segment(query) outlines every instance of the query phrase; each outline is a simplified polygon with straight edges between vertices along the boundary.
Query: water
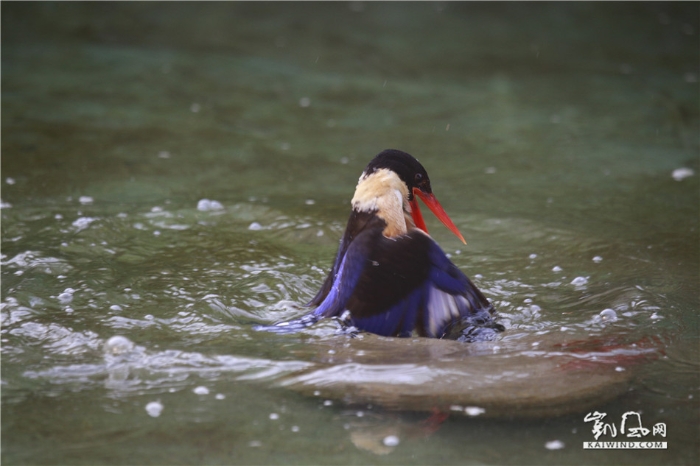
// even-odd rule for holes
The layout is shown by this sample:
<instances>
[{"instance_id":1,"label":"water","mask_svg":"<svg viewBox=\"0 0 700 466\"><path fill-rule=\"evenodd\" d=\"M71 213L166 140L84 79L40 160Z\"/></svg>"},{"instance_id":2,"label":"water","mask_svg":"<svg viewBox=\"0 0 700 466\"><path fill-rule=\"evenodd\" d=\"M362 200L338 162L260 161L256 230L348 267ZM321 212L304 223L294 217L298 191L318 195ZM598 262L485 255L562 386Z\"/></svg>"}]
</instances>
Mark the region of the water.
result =
<instances>
[{"instance_id":1,"label":"water","mask_svg":"<svg viewBox=\"0 0 700 466\"><path fill-rule=\"evenodd\" d=\"M387 463L694 464L698 461L698 208L698 5L684 5L287 4L2 4L2 460L8 464L309 464ZM260 334L252 326L297 316L321 284L343 231L356 179L371 157L388 146L407 150L425 164L438 197L469 243L464 246L434 219L426 218L432 235L496 305L507 330L500 341L476 345L336 335L333 322L322 322L298 336ZM640 410L644 425L667 424L667 451L583 451L581 442L594 440L585 414L595 409L618 424L623 412ZM429 411L438 405L451 416L441 424Z\"/></svg>"}]
</instances>

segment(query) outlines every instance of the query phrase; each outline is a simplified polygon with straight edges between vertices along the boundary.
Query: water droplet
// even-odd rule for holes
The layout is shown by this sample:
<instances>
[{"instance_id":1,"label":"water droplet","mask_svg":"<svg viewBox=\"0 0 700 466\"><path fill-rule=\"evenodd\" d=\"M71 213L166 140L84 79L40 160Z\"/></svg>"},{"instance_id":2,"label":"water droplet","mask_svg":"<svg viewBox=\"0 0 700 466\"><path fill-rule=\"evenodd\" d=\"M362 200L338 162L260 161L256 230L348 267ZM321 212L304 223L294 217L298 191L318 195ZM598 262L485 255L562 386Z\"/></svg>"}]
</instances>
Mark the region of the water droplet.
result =
<instances>
[{"instance_id":1,"label":"water droplet","mask_svg":"<svg viewBox=\"0 0 700 466\"><path fill-rule=\"evenodd\" d=\"M162 412L164 408L163 404L159 401L155 401L153 402L149 402L145 407L145 409L150 417L159 417Z\"/></svg>"},{"instance_id":2,"label":"water droplet","mask_svg":"<svg viewBox=\"0 0 700 466\"><path fill-rule=\"evenodd\" d=\"M557 440L552 440L554 441L550 441L545 444L545 448L549 450L558 450L564 448L565 445L563 441Z\"/></svg>"},{"instance_id":3,"label":"water droplet","mask_svg":"<svg viewBox=\"0 0 700 466\"><path fill-rule=\"evenodd\" d=\"M677 181L680 181L686 178L694 175L694 170L687 168L683 167L685 168L680 168L673 171L672 174L673 179Z\"/></svg>"},{"instance_id":4,"label":"water droplet","mask_svg":"<svg viewBox=\"0 0 700 466\"><path fill-rule=\"evenodd\" d=\"M193 391L195 394L200 395L205 395L209 394L209 390L207 387L203 386L199 386L195 388L194 387Z\"/></svg>"},{"instance_id":5,"label":"water droplet","mask_svg":"<svg viewBox=\"0 0 700 466\"><path fill-rule=\"evenodd\" d=\"M212 211L221 210L224 208L222 204L216 200L202 199L197 203L197 210L202 211Z\"/></svg>"},{"instance_id":6,"label":"water droplet","mask_svg":"<svg viewBox=\"0 0 700 466\"><path fill-rule=\"evenodd\" d=\"M190 107L190 111L194 113L198 113L201 109L201 105L197 103L192 103Z\"/></svg>"},{"instance_id":7,"label":"water droplet","mask_svg":"<svg viewBox=\"0 0 700 466\"><path fill-rule=\"evenodd\" d=\"M221 400L225 399L225 395L220 393L218 394L216 394L215 397L217 400Z\"/></svg>"},{"instance_id":8,"label":"water droplet","mask_svg":"<svg viewBox=\"0 0 700 466\"><path fill-rule=\"evenodd\" d=\"M554 266L552 269L553 272L561 272L562 270L562 268L558 266Z\"/></svg>"},{"instance_id":9,"label":"water droplet","mask_svg":"<svg viewBox=\"0 0 700 466\"><path fill-rule=\"evenodd\" d=\"M115 304L115 305L110 306L110 308L109 309L113 311L118 312L123 310L121 306Z\"/></svg>"},{"instance_id":10,"label":"water droplet","mask_svg":"<svg viewBox=\"0 0 700 466\"><path fill-rule=\"evenodd\" d=\"M9 185L14 185L15 183L15 179L11 178L12 177L7 177L6 179L6 183Z\"/></svg>"},{"instance_id":11,"label":"water droplet","mask_svg":"<svg viewBox=\"0 0 700 466\"><path fill-rule=\"evenodd\" d=\"M305 199L305 204L308 205L313 205L315 204L315 200L311 199L307 199L306 201Z\"/></svg>"},{"instance_id":12,"label":"water droplet","mask_svg":"<svg viewBox=\"0 0 700 466\"><path fill-rule=\"evenodd\" d=\"M279 414L275 413L270 413L269 418L271 420L278 420L279 418Z\"/></svg>"},{"instance_id":13,"label":"water droplet","mask_svg":"<svg viewBox=\"0 0 700 466\"><path fill-rule=\"evenodd\" d=\"M299 432L299 426L294 425L294 426L291 427L291 431L297 433L295 432Z\"/></svg>"},{"instance_id":14,"label":"water droplet","mask_svg":"<svg viewBox=\"0 0 700 466\"><path fill-rule=\"evenodd\" d=\"M465 413L470 416L477 416L482 414L485 413L485 409L480 407L470 406L464 408Z\"/></svg>"},{"instance_id":15,"label":"water droplet","mask_svg":"<svg viewBox=\"0 0 700 466\"><path fill-rule=\"evenodd\" d=\"M616 312L612 309L607 308L602 311L601 311L599 315L602 321L609 322L613 322L618 320L618 318Z\"/></svg>"},{"instance_id":16,"label":"water droplet","mask_svg":"<svg viewBox=\"0 0 700 466\"><path fill-rule=\"evenodd\" d=\"M394 435L389 435L384 438L382 442L385 446L390 447L394 447L398 445L399 445L400 441L399 437Z\"/></svg>"},{"instance_id":17,"label":"water droplet","mask_svg":"<svg viewBox=\"0 0 700 466\"><path fill-rule=\"evenodd\" d=\"M257 222L252 222L247 229L255 231L263 229L262 228L262 226Z\"/></svg>"},{"instance_id":18,"label":"water droplet","mask_svg":"<svg viewBox=\"0 0 700 466\"><path fill-rule=\"evenodd\" d=\"M592 258L593 262L598 263L599 263L604 259L600 256L596 256Z\"/></svg>"},{"instance_id":19,"label":"water droplet","mask_svg":"<svg viewBox=\"0 0 700 466\"><path fill-rule=\"evenodd\" d=\"M579 277L574 278L571 282L572 285L578 286L582 286L587 284L588 282L587 278L579 276Z\"/></svg>"},{"instance_id":20,"label":"water droplet","mask_svg":"<svg viewBox=\"0 0 700 466\"><path fill-rule=\"evenodd\" d=\"M161 151L158 153L158 157L164 159L168 159L172 156L171 155L168 151Z\"/></svg>"},{"instance_id":21,"label":"water droplet","mask_svg":"<svg viewBox=\"0 0 700 466\"><path fill-rule=\"evenodd\" d=\"M79 198L79 202L84 205L93 203L93 198L89 196L82 196L80 197Z\"/></svg>"},{"instance_id":22,"label":"water droplet","mask_svg":"<svg viewBox=\"0 0 700 466\"><path fill-rule=\"evenodd\" d=\"M110 338L107 341L104 345L104 352L108 354L115 355L123 354L132 350L135 345L127 337L117 335Z\"/></svg>"}]
</instances>

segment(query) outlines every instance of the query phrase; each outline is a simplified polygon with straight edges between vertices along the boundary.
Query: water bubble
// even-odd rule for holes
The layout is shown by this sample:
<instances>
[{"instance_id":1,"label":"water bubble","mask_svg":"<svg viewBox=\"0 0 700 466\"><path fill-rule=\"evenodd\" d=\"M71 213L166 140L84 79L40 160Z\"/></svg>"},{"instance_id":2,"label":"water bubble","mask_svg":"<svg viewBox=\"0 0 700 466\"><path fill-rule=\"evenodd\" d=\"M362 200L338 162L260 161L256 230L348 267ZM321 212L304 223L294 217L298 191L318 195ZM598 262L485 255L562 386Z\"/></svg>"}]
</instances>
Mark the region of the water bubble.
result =
<instances>
[{"instance_id":1,"label":"water bubble","mask_svg":"<svg viewBox=\"0 0 700 466\"><path fill-rule=\"evenodd\" d=\"M607 322L613 322L618 320L618 318L616 312L612 309L608 308L601 311L599 315L601 320Z\"/></svg>"},{"instance_id":2,"label":"water bubble","mask_svg":"<svg viewBox=\"0 0 700 466\"><path fill-rule=\"evenodd\" d=\"M263 229L262 228L262 226L257 222L252 222L247 229L255 231Z\"/></svg>"},{"instance_id":3,"label":"water bubble","mask_svg":"<svg viewBox=\"0 0 700 466\"><path fill-rule=\"evenodd\" d=\"M262 446L262 442L261 441L253 440L254 441L250 441L249 444L250 447L260 447Z\"/></svg>"},{"instance_id":4,"label":"water bubble","mask_svg":"<svg viewBox=\"0 0 700 466\"><path fill-rule=\"evenodd\" d=\"M552 269L553 272L561 272L562 270L562 268L558 266L554 266Z\"/></svg>"},{"instance_id":5,"label":"water bubble","mask_svg":"<svg viewBox=\"0 0 700 466\"><path fill-rule=\"evenodd\" d=\"M683 168L675 169L672 173L673 180L680 181L686 178L694 175L694 170L687 168Z\"/></svg>"},{"instance_id":6,"label":"water bubble","mask_svg":"<svg viewBox=\"0 0 700 466\"><path fill-rule=\"evenodd\" d=\"M563 441L558 440L554 440L552 441L546 442L545 447L546 449L551 450L558 450L564 448L565 445Z\"/></svg>"},{"instance_id":7,"label":"water bubble","mask_svg":"<svg viewBox=\"0 0 700 466\"><path fill-rule=\"evenodd\" d=\"M72 292L64 292L60 294L59 294L57 298L61 304L67 304L71 302L73 298L73 296Z\"/></svg>"},{"instance_id":8,"label":"water bubble","mask_svg":"<svg viewBox=\"0 0 700 466\"><path fill-rule=\"evenodd\" d=\"M79 202L84 205L93 203L94 199L92 197L88 196L83 196L79 197Z\"/></svg>"},{"instance_id":9,"label":"water bubble","mask_svg":"<svg viewBox=\"0 0 700 466\"><path fill-rule=\"evenodd\" d=\"M625 368L621 366L617 366L615 369L615 371L620 372L622 372L626 370Z\"/></svg>"},{"instance_id":10,"label":"water bubble","mask_svg":"<svg viewBox=\"0 0 700 466\"><path fill-rule=\"evenodd\" d=\"M582 286L587 284L588 283L588 279L584 277L579 276L579 277L574 278L571 282L572 285L578 286Z\"/></svg>"},{"instance_id":11,"label":"water bubble","mask_svg":"<svg viewBox=\"0 0 700 466\"><path fill-rule=\"evenodd\" d=\"M306 97L302 97L299 101L299 105L304 108L308 107L311 105L311 101L310 98Z\"/></svg>"},{"instance_id":12,"label":"water bubble","mask_svg":"<svg viewBox=\"0 0 700 466\"><path fill-rule=\"evenodd\" d=\"M221 210L224 208L222 204L216 200L202 199L197 203L197 210L202 211L212 211Z\"/></svg>"},{"instance_id":13,"label":"water bubble","mask_svg":"<svg viewBox=\"0 0 700 466\"><path fill-rule=\"evenodd\" d=\"M599 263L604 259L600 256L596 256L592 258L593 262L598 263Z\"/></svg>"},{"instance_id":14,"label":"water bubble","mask_svg":"<svg viewBox=\"0 0 700 466\"><path fill-rule=\"evenodd\" d=\"M390 447L394 447L398 445L399 445L400 441L399 437L394 435L389 435L384 438L382 442L385 446Z\"/></svg>"},{"instance_id":15,"label":"water bubble","mask_svg":"<svg viewBox=\"0 0 700 466\"><path fill-rule=\"evenodd\" d=\"M483 171L487 174L495 174L497 170L495 167L488 167Z\"/></svg>"},{"instance_id":16,"label":"water bubble","mask_svg":"<svg viewBox=\"0 0 700 466\"><path fill-rule=\"evenodd\" d=\"M123 336L114 336L109 338L104 345L104 352L107 354L116 355L123 354L130 351L134 348L135 344L127 338Z\"/></svg>"},{"instance_id":17,"label":"water bubble","mask_svg":"<svg viewBox=\"0 0 700 466\"><path fill-rule=\"evenodd\" d=\"M535 259L539 256L537 254L533 253L529 255L529 259Z\"/></svg>"},{"instance_id":18,"label":"water bubble","mask_svg":"<svg viewBox=\"0 0 700 466\"><path fill-rule=\"evenodd\" d=\"M15 183L15 179L11 178L12 177L7 177L6 180L5 180L8 185L14 185Z\"/></svg>"},{"instance_id":19,"label":"water bubble","mask_svg":"<svg viewBox=\"0 0 700 466\"><path fill-rule=\"evenodd\" d=\"M161 151L158 153L158 157L164 159L168 159L172 156L171 155L168 151Z\"/></svg>"},{"instance_id":20,"label":"water bubble","mask_svg":"<svg viewBox=\"0 0 700 466\"><path fill-rule=\"evenodd\" d=\"M275 413L270 413L269 418L271 420L278 420L279 418L279 414Z\"/></svg>"},{"instance_id":21,"label":"water bubble","mask_svg":"<svg viewBox=\"0 0 700 466\"><path fill-rule=\"evenodd\" d=\"M209 390L207 387L203 386L199 386L194 389L193 390L194 393L198 395L205 395L209 394Z\"/></svg>"},{"instance_id":22,"label":"water bubble","mask_svg":"<svg viewBox=\"0 0 700 466\"><path fill-rule=\"evenodd\" d=\"M297 433L295 432L299 432L299 426L294 425L294 426L291 427L291 431Z\"/></svg>"},{"instance_id":23,"label":"water bubble","mask_svg":"<svg viewBox=\"0 0 700 466\"><path fill-rule=\"evenodd\" d=\"M470 416L477 416L482 414L486 411L485 410L484 408L472 406L469 406L464 408L465 413Z\"/></svg>"},{"instance_id":24,"label":"water bubble","mask_svg":"<svg viewBox=\"0 0 700 466\"><path fill-rule=\"evenodd\" d=\"M121 306L115 304L115 305L110 306L110 308L109 309L113 311L118 312L123 310Z\"/></svg>"},{"instance_id":25,"label":"water bubble","mask_svg":"<svg viewBox=\"0 0 700 466\"><path fill-rule=\"evenodd\" d=\"M305 199L305 204L308 205L313 205L315 204L315 200L311 199L307 199L306 201Z\"/></svg>"},{"instance_id":26,"label":"water bubble","mask_svg":"<svg viewBox=\"0 0 700 466\"><path fill-rule=\"evenodd\" d=\"M162 412L164 408L163 404L159 401L149 402L145 407L145 409L149 416L154 417L159 417Z\"/></svg>"},{"instance_id":27,"label":"water bubble","mask_svg":"<svg viewBox=\"0 0 700 466\"><path fill-rule=\"evenodd\" d=\"M324 406L331 406L333 404L332 400L325 400L323 403Z\"/></svg>"},{"instance_id":28,"label":"water bubble","mask_svg":"<svg viewBox=\"0 0 700 466\"><path fill-rule=\"evenodd\" d=\"M222 400L226 398L224 394L218 393L220 394L216 394L215 397L218 400Z\"/></svg>"},{"instance_id":29,"label":"water bubble","mask_svg":"<svg viewBox=\"0 0 700 466\"><path fill-rule=\"evenodd\" d=\"M198 113L201 109L201 105L197 103L192 103L190 107L190 111L194 113Z\"/></svg>"}]
</instances>

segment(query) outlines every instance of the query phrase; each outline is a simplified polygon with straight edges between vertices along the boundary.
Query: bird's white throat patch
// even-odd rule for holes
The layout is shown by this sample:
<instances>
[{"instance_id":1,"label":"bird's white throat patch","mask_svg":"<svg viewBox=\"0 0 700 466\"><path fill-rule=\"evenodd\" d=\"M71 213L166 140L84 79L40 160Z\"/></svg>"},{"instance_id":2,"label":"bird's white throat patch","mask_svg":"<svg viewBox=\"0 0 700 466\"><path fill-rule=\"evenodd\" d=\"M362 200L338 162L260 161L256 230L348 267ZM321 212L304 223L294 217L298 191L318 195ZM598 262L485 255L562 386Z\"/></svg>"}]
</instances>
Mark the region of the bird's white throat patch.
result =
<instances>
[{"instance_id":1,"label":"bird's white throat patch","mask_svg":"<svg viewBox=\"0 0 700 466\"><path fill-rule=\"evenodd\" d=\"M374 212L386 222L387 226L384 231L384 236L391 237L407 233L406 218L404 214L409 207L408 202L408 187L398 176L395 172L387 169L379 169L370 174L363 173L359 180L352 202L353 209L362 212Z\"/></svg>"}]
</instances>

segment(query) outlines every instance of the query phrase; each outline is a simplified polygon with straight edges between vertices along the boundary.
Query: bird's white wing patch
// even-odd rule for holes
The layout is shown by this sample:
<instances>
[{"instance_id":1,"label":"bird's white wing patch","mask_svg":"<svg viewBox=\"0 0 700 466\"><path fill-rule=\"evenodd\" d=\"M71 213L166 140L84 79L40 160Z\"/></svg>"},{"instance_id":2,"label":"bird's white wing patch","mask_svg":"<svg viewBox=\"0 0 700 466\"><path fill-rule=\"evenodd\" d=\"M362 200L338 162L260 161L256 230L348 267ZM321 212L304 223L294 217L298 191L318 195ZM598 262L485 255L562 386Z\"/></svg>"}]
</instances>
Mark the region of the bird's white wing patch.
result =
<instances>
[{"instance_id":1,"label":"bird's white wing patch","mask_svg":"<svg viewBox=\"0 0 700 466\"><path fill-rule=\"evenodd\" d=\"M435 287L430 287L429 296L427 303L427 329L430 336L439 337L438 333L441 332L446 324L460 317L469 307L468 301L463 296L450 294Z\"/></svg>"}]
</instances>

